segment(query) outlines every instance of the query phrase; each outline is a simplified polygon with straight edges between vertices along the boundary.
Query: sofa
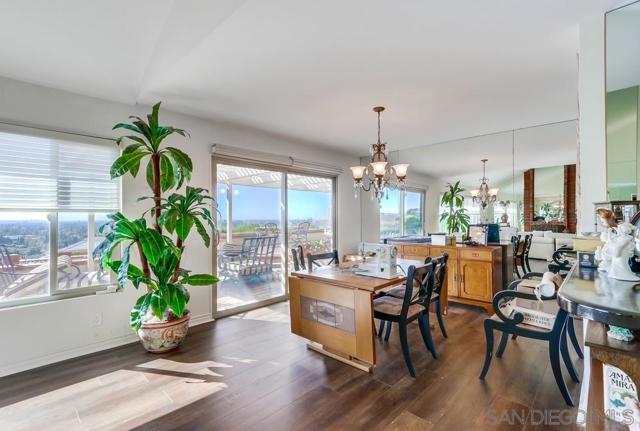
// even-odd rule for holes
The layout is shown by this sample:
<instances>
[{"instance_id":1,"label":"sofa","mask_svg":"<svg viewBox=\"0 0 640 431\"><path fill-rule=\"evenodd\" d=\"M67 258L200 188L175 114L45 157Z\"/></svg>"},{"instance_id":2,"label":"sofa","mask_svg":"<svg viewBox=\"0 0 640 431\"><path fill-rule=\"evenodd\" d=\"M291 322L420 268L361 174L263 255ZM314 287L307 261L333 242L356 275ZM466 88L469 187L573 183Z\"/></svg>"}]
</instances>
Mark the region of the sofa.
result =
<instances>
[{"instance_id":1,"label":"sofa","mask_svg":"<svg viewBox=\"0 0 640 431\"><path fill-rule=\"evenodd\" d=\"M528 234L533 235L532 243L529 253L529 259L540 259L548 261L552 261L553 254L556 250L562 247L566 247L573 248L573 241L577 234L565 233L555 233L551 231L534 231L530 232L520 232L521 238Z\"/></svg>"}]
</instances>

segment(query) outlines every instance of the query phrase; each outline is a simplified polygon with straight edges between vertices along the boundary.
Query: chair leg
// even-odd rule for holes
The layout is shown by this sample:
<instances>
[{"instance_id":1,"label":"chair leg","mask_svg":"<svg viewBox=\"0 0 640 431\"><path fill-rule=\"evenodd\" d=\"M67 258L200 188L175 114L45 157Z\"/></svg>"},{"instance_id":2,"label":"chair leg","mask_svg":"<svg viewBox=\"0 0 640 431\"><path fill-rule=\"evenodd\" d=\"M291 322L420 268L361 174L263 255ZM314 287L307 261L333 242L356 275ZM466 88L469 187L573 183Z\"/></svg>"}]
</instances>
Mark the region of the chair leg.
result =
<instances>
[{"instance_id":1,"label":"chair leg","mask_svg":"<svg viewBox=\"0 0 640 431\"><path fill-rule=\"evenodd\" d=\"M568 342L566 334L566 327L560 340L561 346L560 344L560 349L563 360L571 378L574 382L579 383L580 381L577 373L575 369L569 353L567 342Z\"/></svg>"},{"instance_id":2,"label":"chair leg","mask_svg":"<svg viewBox=\"0 0 640 431\"><path fill-rule=\"evenodd\" d=\"M377 336L380 338L382 338L382 335L385 328L386 321L384 320L380 320L379 327L379 331L378 329Z\"/></svg>"},{"instance_id":3,"label":"chair leg","mask_svg":"<svg viewBox=\"0 0 640 431\"><path fill-rule=\"evenodd\" d=\"M567 328L568 334L570 338L575 351L580 359L584 359L584 356L576 335L574 324L574 319L570 316L567 320Z\"/></svg>"},{"instance_id":4,"label":"chair leg","mask_svg":"<svg viewBox=\"0 0 640 431\"><path fill-rule=\"evenodd\" d=\"M484 380L490 366L493 353L494 342L493 335L493 328L489 325L487 321L485 321L484 326L486 342L486 352L485 359L481 373L479 377L482 380Z\"/></svg>"},{"instance_id":5,"label":"chair leg","mask_svg":"<svg viewBox=\"0 0 640 431\"><path fill-rule=\"evenodd\" d=\"M507 332L503 332L501 338L498 349L496 353L496 357L501 358L503 355L506 348L509 337L509 335Z\"/></svg>"},{"instance_id":6,"label":"chair leg","mask_svg":"<svg viewBox=\"0 0 640 431\"><path fill-rule=\"evenodd\" d=\"M437 357L434 346L430 331L428 315L428 311L425 310L418 319L419 327L426 347L431 353L434 359L437 359Z\"/></svg>"},{"instance_id":7,"label":"chair leg","mask_svg":"<svg viewBox=\"0 0 640 431\"><path fill-rule=\"evenodd\" d=\"M386 326L386 331L384 339L385 342L388 342L391 332L393 324L393 322L389 321L390 322L386 322L387 328Z\"/></svg>"},{"instance_id":8,"label":"chair leg","mask_svg":"<svg viewBox=\"0 0 640 431\"><path fill-rule=\"evenodd\" d=\"M449 338L448 337L444 323L442 314L440 297L435 302L435 309L437 318L442 334L445 338Z\"/></svg>"},{"instance_id":9,"label":"chair leg","mask_svg":"<svg viewBox=\"0 0 640 431\"><path fill-rule=\"evenodd\" d=\"M403 355L407 366L409 370L410 375L415 378L416 376L414 368L411 360L408 342L407 335L407 328L406 323L398 323L399 329L399 333L402 350Z\"/></svg>"},{"instance_id":10,"label":"chair leg","mask_svg":"<svg viewBox=\"0 0 640 431\"><path fill-rule=\"evenodd\" d=\"M563 377L560 362L560 346L563 335L563 331L558 331L558 334L553 334L549 342L549 355L551 366L555 380L566 404L573 407L574 404Z\"/></svg>"}]
</instances>

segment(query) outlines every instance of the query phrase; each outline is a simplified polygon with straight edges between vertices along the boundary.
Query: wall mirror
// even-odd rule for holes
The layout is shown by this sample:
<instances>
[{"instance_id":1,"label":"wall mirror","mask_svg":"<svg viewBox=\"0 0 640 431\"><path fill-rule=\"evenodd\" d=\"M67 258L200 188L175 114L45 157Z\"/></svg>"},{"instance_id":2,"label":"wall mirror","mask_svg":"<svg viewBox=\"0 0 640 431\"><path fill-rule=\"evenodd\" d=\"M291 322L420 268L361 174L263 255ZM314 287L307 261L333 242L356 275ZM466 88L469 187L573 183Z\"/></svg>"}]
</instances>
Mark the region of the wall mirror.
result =
<instances>
[{"instance_id":1,"label":"wall mirror","mask_svg":"<svg viewBox=\"0 0 640 431\"><path fill-rule=\"evenodd\" d=\"M436 185L429 193L437 193L440 197L447 184L459 181L465 190L465 207L471 218L471 223L500 223L506 238L518 232L535 230L576 233L576 207L575 196L577 149L577 120L571 119L566 121L490 134L447 142L413 147L399 151L398 159L411 164L411 171L430 177ZM483 175L482 159L487 159L485 167L488 187L498 189L495 202L483 206L473 201L472 191L479 189ZM444 209L439 207L425 209L427 216L436 218ZM431 231L444 232L443 225L431 226ZM429 203L437 199L427 199Z\"/></svg>"},{"instance_id":2,"label":"wall mirror","mask_svg":"<svg viewBox=\"0 0 640 431\"><path fill-rule=\"evenodd\" d=\"M606 13L605 19L606 31L606 120L607 192L609 201L628 201L637 199L640 170L640 157L639 153L640 135L639 107L640 103L640 57L635 55L640 38L640 2L635 2Z\"/></svg>"}]
</instances>

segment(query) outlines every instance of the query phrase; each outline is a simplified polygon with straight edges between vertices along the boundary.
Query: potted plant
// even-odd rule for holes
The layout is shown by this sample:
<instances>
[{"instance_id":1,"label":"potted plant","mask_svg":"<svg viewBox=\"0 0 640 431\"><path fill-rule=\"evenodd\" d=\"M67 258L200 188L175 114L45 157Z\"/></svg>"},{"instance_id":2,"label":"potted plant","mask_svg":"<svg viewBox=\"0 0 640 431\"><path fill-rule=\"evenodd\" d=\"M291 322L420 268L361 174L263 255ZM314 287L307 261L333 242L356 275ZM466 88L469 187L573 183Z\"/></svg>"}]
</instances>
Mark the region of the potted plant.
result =
<instances>
[{"instance_id":1,"label":"potted plant","mask_svg":"<svg viewBox=\"0 0 640 431\"><path fill-rule=\"evenodd\" d=\"M215 284L219 279L209 274L194 274L181 266L186 240L195 228L207 248L211 245L211 237L205 226L210 228L213 235L218 234L209 208L216 204L206 189L187 186L183 194L176 192L165 198L162 193L179 189L191 179L193 165L189 156L178 148L163 145L166 138L174 134L188 136L184 130L168 126L161 126L158 119L160 103L156 103L146 120L134 116L131 123L118 123L112 129L122 129L133 133L119 137L116 141L117 145L129 142L111 168L111 175L113 179L129 174L136 178L143 160L148 159L146 166L146 179L153 195L140 197L139 200L149 200L153 205L138 218L131 220L120 212L109 215L110 222L100 228L106 239L94 249L94 257L101 258L102 266L116 272L119 288L123 290L129 280L137 290L143 285L147 291L136 301L130 315L130 326L139 336L145 349L152 352L163 352L179 346L188 331L189 312L186 307L190 297L185 285L206 286ZM140 266L134 265L130 259L132 249L137 249L140 259ZM120 246L122 251L120 259L113 259L114 252Z\"/></svg>"},{"instance_id":2,"label":"potted plant","mask_svg":"<svg viewBox=\"0 0 640 431\"><path fill-rule=\"evenodd\" d=\"M449 183L447 185L447 191L442 195L441 206L446 206L449 208L440 215L440 222L444 221L446 224L447 233L451 235L457 232L466 231L469 224L470 218L463 207L464 199L462 193L465 190L459 186L460 181L458 181L453 185Z\"/></svg>"}]
</instances>

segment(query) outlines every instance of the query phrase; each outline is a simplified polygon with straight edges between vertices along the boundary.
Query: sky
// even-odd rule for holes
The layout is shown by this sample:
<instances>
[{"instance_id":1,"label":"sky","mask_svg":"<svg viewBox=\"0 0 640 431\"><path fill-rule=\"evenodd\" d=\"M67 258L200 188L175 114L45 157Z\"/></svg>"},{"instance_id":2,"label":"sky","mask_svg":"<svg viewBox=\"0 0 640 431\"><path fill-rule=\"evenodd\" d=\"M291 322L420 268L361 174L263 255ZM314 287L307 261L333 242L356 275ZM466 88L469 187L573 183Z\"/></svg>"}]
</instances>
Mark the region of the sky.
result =
<instances>
[{"instance_id":1,"label":"sky","mask_svg":"<svg viewBox=\"0 0 640 431\"><path fill-rule=\"evenodd\" d=\"M278 220L280 216L280 190L275 188L258 187L238 185L233 185L233 217L234 221L247 220ZM288 190L289 219L294 220L304 219L331 220L332 193L326 192L304 191L300 190ZM218 208L221 215L221 220L226 220L226 185L219 185L217 194Z\"/></svg>"}]
</instances>

